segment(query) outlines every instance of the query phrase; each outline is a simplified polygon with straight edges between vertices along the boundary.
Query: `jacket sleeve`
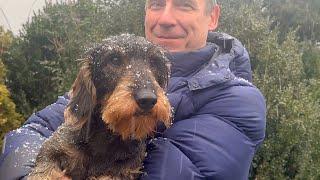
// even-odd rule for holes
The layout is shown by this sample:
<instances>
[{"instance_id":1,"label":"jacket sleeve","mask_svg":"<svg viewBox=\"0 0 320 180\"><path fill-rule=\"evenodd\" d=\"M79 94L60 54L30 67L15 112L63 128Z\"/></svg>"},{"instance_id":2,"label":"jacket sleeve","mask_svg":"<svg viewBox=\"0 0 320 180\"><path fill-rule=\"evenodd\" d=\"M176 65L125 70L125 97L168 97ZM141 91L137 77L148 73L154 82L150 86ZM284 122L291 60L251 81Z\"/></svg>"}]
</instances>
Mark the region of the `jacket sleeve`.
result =
<instances>
[{"instance_id":1,"label":"jacket sleeve","mask_svg":"<svg viewBox=\"0 0 320 180\"><path fill-rule=\"evenodd\" d=\"M29 173L31 169L34 165L35 159L39 151L42 144L57 128L64 120L63 115L64 110L68 100L66 95L58 98L57 102L48 106L44 109L34 114L25 122L23 126L16 130L10 132L6 135L4 140L4 144L0 158L0 179L4 179L8 180L15 179L22 179L26 177Z\"/></svg>"},{"instance_id":2,"label":"jacket sleeve","mask_svg":"<svg viewBox=\"0 0 320 180\"><path fill-rule=\"evenodd\" d=\"M257 147L261 143L264 138L265 126L265 115L266 115L264 98L256 88L250 87L234 86L209 100L205 105L200 107L198 111L189 118L180 120L174 123L172 127L165 131L163 137L153 140L151 148L148 148L148 155L145 161L145 170L147 174L142 177L142 179L163 179L167 180L174 179L190 179L235 180L233 179L242 180L248 179L248 174L251 162Z\"/></svg>"}]
</instances>

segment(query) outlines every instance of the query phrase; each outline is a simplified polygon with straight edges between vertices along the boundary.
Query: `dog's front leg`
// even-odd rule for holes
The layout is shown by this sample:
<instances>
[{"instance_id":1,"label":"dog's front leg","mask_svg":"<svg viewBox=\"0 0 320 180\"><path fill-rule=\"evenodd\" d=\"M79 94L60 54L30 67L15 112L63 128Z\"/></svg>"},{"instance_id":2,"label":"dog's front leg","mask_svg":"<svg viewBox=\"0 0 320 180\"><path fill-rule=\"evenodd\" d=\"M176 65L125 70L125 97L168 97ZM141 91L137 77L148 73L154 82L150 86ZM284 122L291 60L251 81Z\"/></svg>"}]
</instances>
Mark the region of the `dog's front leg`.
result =
<instances>
[{"instance_id":1,"label":"dog's front leg","mask_svg":"<svg viewBox=\"0 0 320 180\"><path fill-rule=\"evenodd\" d=\"M57 165L48 163L45 163L37 165L29 175L27 179L30 180L71 180L71 178L65 175L65 172L60 170L60 169Z\"/></svg>"},{"instance_id":2,"label":"dog's front leg","mask_svg":"<svg viewBox=\"0 0 320 180\"><path fill-rule=\"evenodd\" d=\"M98 177L90 177L89 180L125 180L118 177L106 176L105 176L102 176Z\"/></svg>"},{"instance_id":3,"label":"dog's front leg","mask_svg":"<svg viewBox=\"0 0 320 180\"><path fill-rule=\"evenodd\" d=\"M44 142L37 157L36 161L35 166L32 170L27 179L30 180L71 180L72 178L67 177L65 171L63 171L65 167L65 164L66 160L63 155L66 152L62 145L67 144L64 139L60 139L59 133L61 133L61 130L53 134L53 136L48 139L48 140Z\"/></svg>"}]
</instances>

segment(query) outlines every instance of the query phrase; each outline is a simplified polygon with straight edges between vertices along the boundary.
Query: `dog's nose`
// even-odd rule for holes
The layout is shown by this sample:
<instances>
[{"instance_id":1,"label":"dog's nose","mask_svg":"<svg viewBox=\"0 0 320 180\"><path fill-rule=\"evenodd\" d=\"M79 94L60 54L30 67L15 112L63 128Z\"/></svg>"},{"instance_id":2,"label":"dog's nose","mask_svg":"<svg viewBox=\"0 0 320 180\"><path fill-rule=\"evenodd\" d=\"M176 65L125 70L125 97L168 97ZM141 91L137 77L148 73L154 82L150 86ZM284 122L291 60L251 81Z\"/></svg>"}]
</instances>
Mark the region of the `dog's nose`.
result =
<instances>
[{"instance_id":1,"label":"dog's nose","mask_svg":"<svg viewBox=\"0 0 320 180\"><path fill-rule=\"evenodd\" d=\"M140 108L146 111L152 109L157 102L157 96L152 92L148 90L139 90L136 94L135 99Z\"/></svg>"}]
</instances>

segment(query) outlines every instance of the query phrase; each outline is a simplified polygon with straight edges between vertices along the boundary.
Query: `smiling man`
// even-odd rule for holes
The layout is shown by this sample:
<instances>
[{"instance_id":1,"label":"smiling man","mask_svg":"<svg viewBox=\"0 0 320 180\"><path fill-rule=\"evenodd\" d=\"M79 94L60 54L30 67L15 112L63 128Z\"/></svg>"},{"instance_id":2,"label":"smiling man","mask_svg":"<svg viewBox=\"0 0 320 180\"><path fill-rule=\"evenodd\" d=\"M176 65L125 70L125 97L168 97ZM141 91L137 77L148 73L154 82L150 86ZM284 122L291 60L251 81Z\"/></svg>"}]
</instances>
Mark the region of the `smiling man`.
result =
<instances>
[{"instance_id":1,"label":"smiling man","mask_svg":"<svg viewBox=\"0 0 320 180\"><path fill-rule=\"evenodd\" d=\"M243 180L247 179L252 159L259 145L263 141L265 133L265 120L266 112L264 99L257 88L250 83L252 76L249 58L247 52L238 40L225 34L212 33L217 27L220 14L220 7L211 0L146 0L145 34L147 39L166 48L171 52L172 72L168 90L168 96L174 111L174 123L172 127L166 130L155 140L149 142L149 153L145 161L145 170L147 174L141 179L163 179L167 180L192 179Z\"/></svg>"},{"instance_id":2,"label":"smiling man","mask_svg":"<svg viewBox=\"0 0 320 180\"><path fill-rule=\"evenodd\" d=\"M248 179L248 174L253 157L258 147L262 142L265 136L266 114L265 100L258 89L251 84L252 76L248 53L239 41L229 35L211 32L217 28L220 14L220 7L211 0L146 0L145 34L147 39L166 48L171 52L172 72L167 92L172 107L174 111L173 124L169 129L165 129L159 124L157 137L147 142L147 149L148 153L144 162L144 173L140 178L146 180L189 180L201 179L232 180L243 180ZM63 112L69 100L68 94L59 98L57 102L31 116L22 127L7 134L6 141L0 160L0 179L22 179L29 173L42 142L52 134L63 121Z\"/></svg>"},{"instance_id":3,"label":"smiling man","mask_svg":"<svg viewBox=\"0 0 320 180\"><path fill-rule=\"evenodd\" d=\"M173 52L195 50L204 47L206 44L206 40L208 35L208 31L216 29L220 13L220 9L217 5L212 10L212 2L209 0L203 0L199 1L195 0L148 0L146 4L145 33L147 39L153 42L164 46Z\"/></svg>"}]
</instances>

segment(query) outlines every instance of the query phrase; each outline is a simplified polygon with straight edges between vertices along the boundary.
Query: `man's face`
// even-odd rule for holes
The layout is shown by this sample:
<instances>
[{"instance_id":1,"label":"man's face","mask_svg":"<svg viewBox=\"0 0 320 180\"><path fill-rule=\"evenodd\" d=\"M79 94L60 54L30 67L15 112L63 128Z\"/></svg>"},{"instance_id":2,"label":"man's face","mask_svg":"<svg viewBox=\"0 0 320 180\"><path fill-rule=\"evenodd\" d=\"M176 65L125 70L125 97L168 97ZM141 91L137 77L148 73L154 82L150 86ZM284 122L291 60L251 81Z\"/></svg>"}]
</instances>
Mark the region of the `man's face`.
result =
<instances>
[{"instance_id":1,"label":"man's face","mask_svg":"<svg viewBox=\"0 0 320 180\"><path fill-rule=\"evenodd\" d=\"M166 47L170 52L189 51L199 49L205 46L208 33L209 30L214 30L217 26L220 10L217 5L211 14L206 14L206 4L205 0L147 0L145 23L145 35L148 40L154 43Z\"/></svg>"}]
</instances>

